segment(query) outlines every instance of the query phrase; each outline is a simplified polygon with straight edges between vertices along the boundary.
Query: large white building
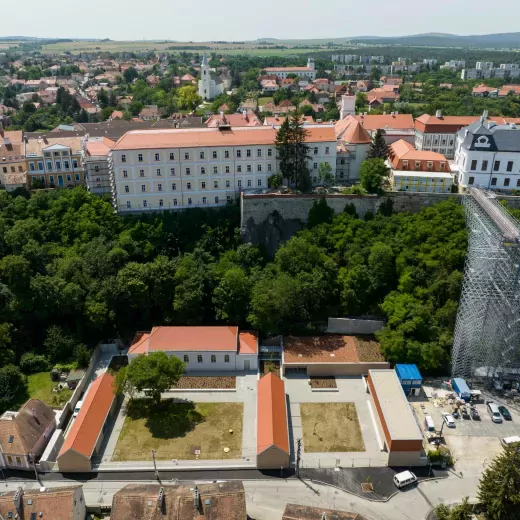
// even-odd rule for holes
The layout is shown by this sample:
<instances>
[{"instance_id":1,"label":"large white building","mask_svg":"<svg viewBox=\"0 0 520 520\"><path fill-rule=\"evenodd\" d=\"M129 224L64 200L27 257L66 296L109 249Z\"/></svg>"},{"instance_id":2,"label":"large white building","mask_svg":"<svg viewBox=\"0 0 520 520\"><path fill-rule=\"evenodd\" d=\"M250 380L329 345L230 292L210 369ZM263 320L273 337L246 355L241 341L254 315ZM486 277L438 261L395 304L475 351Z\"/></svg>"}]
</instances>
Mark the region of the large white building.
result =
<instances>
[{"instance_id":1,"label":"large white building","mask_svg":"<svg viewBox=\"0 0 520 520\"><path fill-rule=\"evenodd\" d=\"M315 63L314 58L308 58L307 67L271 67L265 68L265 74L276 75L278 78L283 79L287 78L289 74L294 74L300 78L305 78L311 81L315 81L316 77Z\"/></svg>"},{"instance_id":2,"label":"large white building","mask_svg":"<svg viewBox=\"0 0 520 520\"><path fill-rule=\"evenodd\" d=\"M224 93L231 88L232 81L230 77L224 74L218 75L211 72L208 62L206 52L204 51L202 62L201 64L200 77L198 84L198 92L200 97L204 100L211 100Z\"/></svg>"},{"instance_id":3,"label":"large white building","mask_svg":"<svg viewBox=\"0 0 520 520\"><path fill-rule=\"evenodd\" d=\"M503 191L507 191L520 188L520 128L515 123L501 124L482 118L458 132L456 144L455 161L459 172L458 181L463 187L476 186Z\"/></svg>"},{"instance_id":4,"label":"large white building","mask_svg":"<svg viewBox=\"0 0 520 520\"><path fill-rule=\"evenodd\" d=\"M114 204L118 212L138 212L188 208L198 206L213 206L224 205L238 196L240 192L268 188L268 178L278 171L275 141L277 130L271 126L231 128L222 125L217 128L131 131L124 135L115 145L109 156L111 188ZM328 162L334 174L336 167L336 140L333 125L306 126L309 154L308 164L313 184L319 184L318 171L319 163Z\"/></svg>"}]
</instances>

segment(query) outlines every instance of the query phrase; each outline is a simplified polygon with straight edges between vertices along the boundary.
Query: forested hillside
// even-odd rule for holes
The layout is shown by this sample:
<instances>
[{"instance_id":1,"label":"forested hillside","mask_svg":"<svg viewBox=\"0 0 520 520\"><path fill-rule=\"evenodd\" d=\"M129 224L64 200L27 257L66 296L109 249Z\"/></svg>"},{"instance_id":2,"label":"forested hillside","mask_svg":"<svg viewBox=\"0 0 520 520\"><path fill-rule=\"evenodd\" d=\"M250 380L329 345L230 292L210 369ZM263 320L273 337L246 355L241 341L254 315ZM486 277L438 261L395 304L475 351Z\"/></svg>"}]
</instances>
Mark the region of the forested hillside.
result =
<instances>
[{"instance_id":1,"label":"forested hillside","mask_svg":"<svg viewBox=\"0 0 520 520\"><path fill-rule=\"evenodd\" d=\"M416 214L380 214L363 221L348 206L343 214L334 217L326 204L313 208L309 227L280 248L271 262L256 247L240 244L238 207L231 206L218 210L192 210L185 212L137 217L116 216L110 203L79 189L34 193L30 199L0 191L0 365L18 364L23 353L32 352L46 356L51 363L69 361L82 343L91 348L102 338L131 339L136 330L150 329L153 325L231 323L259 329L262 334L313 331L312 323L337 315L385 314L389 324L380 335L383 352L390 360L417 362L425 371L445 366L448 361L467 239L462 208L452 203L442 203Z\"/></svg>"}]
</instances>

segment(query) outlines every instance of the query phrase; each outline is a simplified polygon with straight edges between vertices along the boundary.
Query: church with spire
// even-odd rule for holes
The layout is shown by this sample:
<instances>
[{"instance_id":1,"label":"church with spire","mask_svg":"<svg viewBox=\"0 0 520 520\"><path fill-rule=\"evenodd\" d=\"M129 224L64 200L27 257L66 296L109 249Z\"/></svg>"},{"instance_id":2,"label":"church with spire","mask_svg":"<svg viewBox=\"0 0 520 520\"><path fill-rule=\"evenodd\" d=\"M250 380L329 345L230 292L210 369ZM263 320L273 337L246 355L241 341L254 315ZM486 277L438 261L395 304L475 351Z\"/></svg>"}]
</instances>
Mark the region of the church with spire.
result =
<instances>
[{"instance_id":1,"label":"church with spire","mask_svg":"<svg viewBox=\"0 0 520 520\"><path fill-rule=\"evenodd\" d=\"M198 84L198 93L202 99L206 101L212 100L221 94L231 89L232 80L231 77L223 73L219 75L211 72L208 61L206 52L204 50L200 71L200 78Z\"/></svg>"}]
</instances>

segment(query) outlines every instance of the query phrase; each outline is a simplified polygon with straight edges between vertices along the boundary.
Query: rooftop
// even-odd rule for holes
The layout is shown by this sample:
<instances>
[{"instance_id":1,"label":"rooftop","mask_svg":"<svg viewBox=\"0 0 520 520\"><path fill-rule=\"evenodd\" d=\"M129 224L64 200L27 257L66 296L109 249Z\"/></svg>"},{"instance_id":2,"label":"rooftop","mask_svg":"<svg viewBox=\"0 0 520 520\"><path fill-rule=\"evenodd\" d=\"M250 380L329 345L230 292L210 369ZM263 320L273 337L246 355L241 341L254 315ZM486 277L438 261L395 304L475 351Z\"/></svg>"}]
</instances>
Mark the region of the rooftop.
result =
<instances>
[{"instance_id":1,"label":"rooftop","mask_svg":"<svg viewBox=\"0 0 520 520\"><path fill-rule=\"evenodd\" d=\"M353 144L368 144L372 143L372 140L366 129L363 126L361 122L351 115L349 115L343 119L335 122L335 130L337 138L340 139L346 143Z\"/></svg>"},{"instance_id":2,"label":"rooftop","mask_svg":"<svg viewBox=\"0 0 520 520\"><path fill-rule=\"evenodd\" d=\"M111 520L202 520L211 518L226 520L247 520L245 494L242 482L238 481L228 481L219 483L199 484L194 488L186 485L166 486L161 486L153 484L129 484L115 494L112 503ZM198 494L198 508L195 507L195 488ZM160 489L163 489L163 498L159 499Z\"/></svg>"},{"instance_id":3,"label":"rooftop","mask_svg":"<svg viewBox=\"0 0 520 520\"><path fill-rule=\"evenodd\" d=\"M109 153L114 146L115 142L105 137L100 138L96 138L88 140L85 145L88 155L93 156L108 156Z\"/></svg>"},{"instance_id":4,"label":"rooftop","mask_svg":"<svg viewBox=\"0 0 520 520\"><path fill-rule=\"evenodd\" d=\"M332 335L305 337L290 337L284 338L283 351L283 364L292 363L296 364L307 363L359 363L360 361L355 337L350 336Z\"/></svg>"},{"instance_id":5,"label":"rooftop","mask_svg":"<svg viewBox=\"0 0 520 520\"><path fill-rule=\"evenodd\" d=\"M248 331L244 332L239 332L239 354L258 354L258 334L255 332Z\"/></svg>"},{"instance_id":6,"label":"rooftop","mask_svg":"<svg viewBox=\"0 0 520 520\"><path fill-rule=\"evenodd\" d=\"M393 369L384 369L382 370L369 370L369 376L373 384L390 436L393 441L398 440L422 440L422 434L418 426L412 411L396 373Z\"/></svg>"},{"instance_id":7,"label":"rooftop","mask_svg":"<svg viewBox=\"0 0 520 520\"><path fill-rule=\"evenodd\" d=\"M410 114L399 114L373 115L367 114L369 115L357 115L353 117L361 122L364 128L369 131L373 131L379 129L394 129L409 130L414 128L413 116Z\"/></svg>"},{"instance_id":8,"label":"rooftop","mask_svg":"<svg viewBox=\"0 0 520 520\"><path fill-rule=\"evenodd\" d=\"M395 369L398 376L402 379L418 380L422 380L422 377L416 365L414 364L396 364Z\"/></svg>"},{"instance_id":9,"label":"rooftop","mask_svg":"<svg viewBox=\"0 0 520 520\"><path fill-rule=\"evenodd\" d=\"M48 133L39 136L38 138L31 138L27 140L25 149L27 158L29 159L33 156L38 157L42 156L46 148L57 147L60 149L70 148L73 154L79 154L82 148L82 141L81 137L68 137L58 136L54 137Z\"/></svg>"}]
</instances>

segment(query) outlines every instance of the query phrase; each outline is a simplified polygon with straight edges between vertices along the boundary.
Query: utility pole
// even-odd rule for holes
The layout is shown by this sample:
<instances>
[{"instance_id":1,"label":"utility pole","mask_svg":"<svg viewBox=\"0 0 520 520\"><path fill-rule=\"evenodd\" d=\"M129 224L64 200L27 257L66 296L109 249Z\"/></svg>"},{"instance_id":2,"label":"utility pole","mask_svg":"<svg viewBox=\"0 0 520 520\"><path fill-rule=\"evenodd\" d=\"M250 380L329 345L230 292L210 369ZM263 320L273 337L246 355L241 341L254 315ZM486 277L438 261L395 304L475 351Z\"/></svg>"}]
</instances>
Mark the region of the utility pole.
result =
<instances>
[{"instance_id":1,"label":"utility pole","mask_svg":"<svg viewBox=\"0 0 520 520\"><path fill-rule=\"evenodd\" d=\"M156 452L155 450L151 450L154 467L154 473L156 478L160 483L159 473L157 469L156 461L156 457L155 456Z\"/></svg>"},{"instance_id":2,"label":"utility pole","mask_svg":"<svg viewBox=\"0 0 520 520\"><path fill-rule=\"evenodd\" d=\"M300 438L298 439L297 440L297 444L296 463L296 476L299 477L300 464L301 458L301 445L302 439Z\"/></svg>"}]
</instances>

